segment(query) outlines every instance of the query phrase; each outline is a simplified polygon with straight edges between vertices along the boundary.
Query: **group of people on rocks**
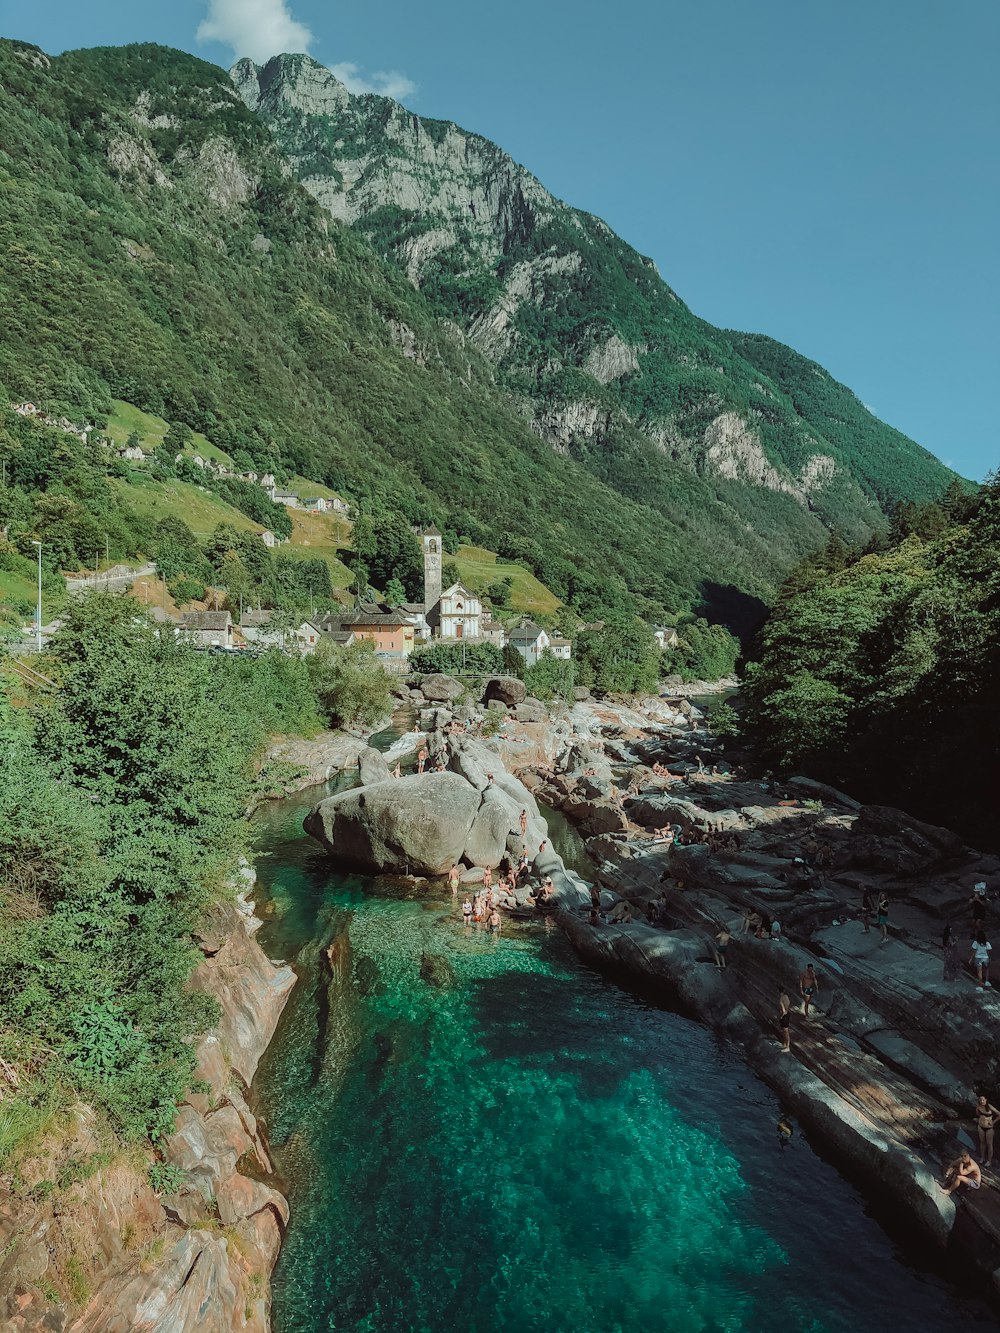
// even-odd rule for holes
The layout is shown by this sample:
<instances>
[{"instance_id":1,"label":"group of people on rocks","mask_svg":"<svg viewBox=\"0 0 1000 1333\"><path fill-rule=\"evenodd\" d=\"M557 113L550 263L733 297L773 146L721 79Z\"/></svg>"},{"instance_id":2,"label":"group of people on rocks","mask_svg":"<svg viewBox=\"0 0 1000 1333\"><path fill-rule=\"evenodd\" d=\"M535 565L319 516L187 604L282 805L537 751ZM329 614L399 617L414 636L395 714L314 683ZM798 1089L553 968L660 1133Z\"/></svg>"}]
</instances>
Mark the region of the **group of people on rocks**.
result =
<instances>
[{"instance_id":1,"label":"group of people on rocks","mask_svg":"<svg viewBox=\"0 0 1000 1333\"><path fill-rule=\"evenodd\" d=\"M971 937L969 947L968 963L979 986L984 989L991 989L990 972L992 945L988 937L986 926L987 905L985 881L976 884L969 902L971 921ZM943 977L945 981L953 981L959 978L961 967L962 951L958 933L950 921L944 927L942 938L944 972Z\"/></svg>"},{"instance_id":2,"label":"group of people on rocks","mask_svg":"<svg viewBox=\"0 0 1000 1333\"><path fill-rule=\"evenodd\" d=\"M495 884L493 867L483 867L481 887L471 894L467 891L462 906L463 923L468 927L485 924L491 933L499 933L502 927L502 920L499 909L514 910L522 906L544 910L550 906L556 892L551 875L538 876L539 882L518 902L517 891L534 879L534 870L528 855L526 844L522 843L522 850L516 865L508 855L504 857L497 868L499 877ZM449 884L453 900L458 898L461 884L462 867L456 863L449 872ZM527 810L522 810L520 820L522 835L527 831L528 821ZM538 847L539 857L543 854L547 844L544 840Z\"/></svg>"}]
</instances>

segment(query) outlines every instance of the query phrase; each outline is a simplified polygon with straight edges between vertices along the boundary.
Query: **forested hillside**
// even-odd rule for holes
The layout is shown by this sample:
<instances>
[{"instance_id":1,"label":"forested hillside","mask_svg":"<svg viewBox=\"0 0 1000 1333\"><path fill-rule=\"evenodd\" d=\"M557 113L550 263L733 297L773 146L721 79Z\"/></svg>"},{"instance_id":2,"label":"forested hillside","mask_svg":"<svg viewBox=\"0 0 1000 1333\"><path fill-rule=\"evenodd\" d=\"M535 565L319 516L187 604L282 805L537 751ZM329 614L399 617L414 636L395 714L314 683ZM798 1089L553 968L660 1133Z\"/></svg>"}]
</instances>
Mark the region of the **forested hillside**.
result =
<instances>
[{"instance_id":1,"label":"forested hillside","mask_svg":"<svg viewBox=\"0 0 1000 1333\"><path fill-rule=\"evenodd\" d=\"M951 475L926 451L873 416L848 389L812 362L768 339L723 332L696 317L647 260L597 218L562 203L496 145L449 122L422 119L385 97L350 95L325 68L307 57L286 54L259 68L244 59L232 71L245 99L264 117L305 185L331 214L352 224L419 287L441 319L456 321L495 364L500 380L524 402L539 433L621 494L641 499L671 519L700 501L695 479L707 481L739 525L757 532L803 535L816 528L813 513L854 540L879 527L879 513L901 498L929 499L941 493Z\"/></svg>"},{"instance_id":2,"label":"forested hillside","mask_svg":"<svg viewBox=\"0 0 1000 1333\"><path fill-rule=\"evenodd\" d=\"M703 605L734 620L770 596L788 568L826 538L822 518L844 522L850 536L865 536L882 518L842 468L822 495L853 494L854 502L831 510L814 494L748 483L738 467L695 465L672 436L630 427L613 448L560 442L540 427L469 335L442 314L473 281L456 268L451 297L416 288L365 236L331 217L293 178L262 119L247 108L223 71L179 52L150 46L72 52L51 60L32 46L0 42L0 289L6 328L0 347L0 401L29 399L51 412L102 426L116 398L193 431L263 471L314 478L369 511L393 515L403 525L437 522L455 548L461 539L527 565L561 599L589 615L619 608L659 619ZM126 486L109 484L107 458L3 413L0 417L0 455L6 465L0 507L16 563L31 553L30 538L41 535L49 563L86 565L107 533L112 556L148 552L156 536ZM647 263L623 254L593 290L611 312L625 282L655 305L665 289ZM693 417L719 432L719 460L743 428L708 413L708 400L685 390ZM912 476L899 470L901 493L920 495L944 471L917 450ZM572 224L603 253L602 227L592 219ZM685 340L702 338L701 325L677 303ZM636 386L608 380L608 392L628 396ZM282 521L251 506L261 526ZM785 404L785 392L765 383L765 394ZM726 350L704 345L709 360Z\"/></svg>"},{"instance_id":3,"label":"forested hillside","mask_svg":"<svg viewBox=\"0 0 1000 1333\"><path fill-rule=\"evenodd\" d=\"M901 805L933 823L953 827L979 842L997 846L996 803L1000 777L1000 483L994 480L971 499L955 486L941 504L902 506L894 523L893 541L882 549L850 552L836 541L800 568L786 584L759 640L746 685L749 731L766 758L782 771L803 771L843 786L862 799Z\"/></svg>"}]
</instances>

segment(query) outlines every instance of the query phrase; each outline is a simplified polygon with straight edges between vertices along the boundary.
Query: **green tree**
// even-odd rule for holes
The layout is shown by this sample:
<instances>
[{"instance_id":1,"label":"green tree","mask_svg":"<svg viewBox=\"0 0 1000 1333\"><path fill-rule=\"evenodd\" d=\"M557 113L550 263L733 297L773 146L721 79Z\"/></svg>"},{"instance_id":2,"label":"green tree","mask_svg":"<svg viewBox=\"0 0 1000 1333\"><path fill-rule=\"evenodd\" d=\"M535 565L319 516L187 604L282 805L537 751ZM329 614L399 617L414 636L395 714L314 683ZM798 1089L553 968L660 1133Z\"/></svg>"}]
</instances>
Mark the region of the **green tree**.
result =
<instances>
[{"instance_id":1,"label":"green tree","mask_svg":"<svg viewBox=\"0 0 1000 1333\"><path fill-rule=\"evenodd\" d=\"M315 652L307 658L307 669L319 707L329 725L347 727L369 727L389 713L391 708L391 680L377 661L373 645L367 641L352 643L344 648L321 640Z\"/></svg>"},{"instance_id":2,"label":"green tree","mask_svg":"<svg viewBox=\"0 0 1000 1333\"><path fill-rule=\"evenodd\" d=\"M404 587L400 580L394 577L389 580L385 587L384 598L390 607L397 607L406 601L406 595Z\"/></svg>"},{"instance_id":3,"label":"green tree","mask_svg":"<svg viewBox=\"0 0 1000 1333\"><path fill-rule=\"evenodd\" d=\"M580 682L590 682L603 691L619 693L655 693L657 686L659 661L654 638L647 625L633 617L611 616L600 628L585 630L577 639Z\"/></svg>"}]
</instances>

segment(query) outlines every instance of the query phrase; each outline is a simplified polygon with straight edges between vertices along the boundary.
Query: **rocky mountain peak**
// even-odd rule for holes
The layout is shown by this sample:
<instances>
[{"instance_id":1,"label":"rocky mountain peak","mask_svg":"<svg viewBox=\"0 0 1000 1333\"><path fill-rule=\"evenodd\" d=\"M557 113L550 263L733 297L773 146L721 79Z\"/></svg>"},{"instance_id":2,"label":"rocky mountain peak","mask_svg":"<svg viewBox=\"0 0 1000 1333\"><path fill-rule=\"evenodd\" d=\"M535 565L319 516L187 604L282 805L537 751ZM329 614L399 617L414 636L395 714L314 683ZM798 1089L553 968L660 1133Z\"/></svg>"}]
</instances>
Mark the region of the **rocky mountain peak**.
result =
<instances>
[{"instance_id":1,"label":"rocky mountain peak","mask_svg":"<svg viewBox=\"0 0 1000 1333\"><path fill-rule=\"evenodd\" d=\"M230 71L230 76L247 106L254 111L265 108L273 112L282 106L307 115L326 116L337 115L350 105L351 96L347 89L326 66L304 54L286 53L271 58L261 67L247 57L237 61Z\"/></svg>"}]
</instances>

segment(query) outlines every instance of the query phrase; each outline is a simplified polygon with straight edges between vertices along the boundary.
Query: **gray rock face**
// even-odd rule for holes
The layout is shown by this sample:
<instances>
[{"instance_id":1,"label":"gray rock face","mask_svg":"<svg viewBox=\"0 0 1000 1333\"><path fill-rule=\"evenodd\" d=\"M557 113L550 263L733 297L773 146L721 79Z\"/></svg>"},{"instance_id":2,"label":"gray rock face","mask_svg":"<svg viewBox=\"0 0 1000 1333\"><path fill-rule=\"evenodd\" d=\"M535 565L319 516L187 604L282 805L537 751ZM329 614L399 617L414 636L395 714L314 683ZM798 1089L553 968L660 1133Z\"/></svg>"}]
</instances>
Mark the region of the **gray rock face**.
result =
<instances>
[{"instance_id":1,"label":"gray rock face","mask_svg":"<svg viewBox=\"0 0 1000 1333\"><path fill-rule=\"evenodd\" d=\"M304 822L305 830L338 858L367 871L439 875L462 858L481 801L478 791L456 773L446 772L409 776L396 781L337 794L316 805Z\"/></svg>"},{"instance_id":2,"label":"gray rock face","mask_svg":"<svg viewBox=\"0 0 1000 1333\"><path fill-rule=\"evenodd\" d=\"M517 721L528 723L541 723L547 721L548 713L546 707L541 701L531 698L527 698L514 708L514 716Z\"/></svg>"},{"instance_id":3,"label":"gray rock face","mask_svg":"<svg viewBox=\"0 0 1000 1333\"><path fill-rule=\"evenodd\" d=\"M484 704L496 700L508 707L514 707L524 701L526 697L526 688L523 682L513 677L495 677L488 682L484 693Z\"/></svg>"},{"instance_id":4,"label":"gray rock face","mask_svg":"<svg viewBox=\"0 0 1000 1333\"><path fill-rule=\"evenodd\" d=\"M358 767L362 786L376 785L381 782L388 781L390 777L388 767L381 753L369 747L362 751L358 758Z\"/></svg>"},{"instance_id":5,"label":"gray rock face","mask_svg":"<svg viewBox=\"0 0 1000 1333\"><path fill-rule=\"evenodd\" d=\"M423 695L428 702L443 703L450 702L458 698L464 691L464 687L461 682L453 677L440 674L434 674L423 678L421 688Z\"/></svg>"},{"instance_id":6,"label":"gray rock face","mask_svg":"<svg viewBox=\"0 0 1000 1333\"><path fill-rule=\"evenodd\" d=\"M518 820L520 811L509 797L495 785L486 788L482 794L482 804L474 820L467 839L464 855L466 860L477 866L497 866L507 851L509 835L515 834L519 837Z\"/></svg>"}]
</instances>

